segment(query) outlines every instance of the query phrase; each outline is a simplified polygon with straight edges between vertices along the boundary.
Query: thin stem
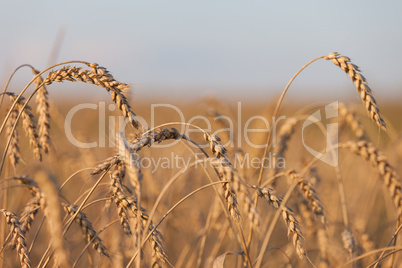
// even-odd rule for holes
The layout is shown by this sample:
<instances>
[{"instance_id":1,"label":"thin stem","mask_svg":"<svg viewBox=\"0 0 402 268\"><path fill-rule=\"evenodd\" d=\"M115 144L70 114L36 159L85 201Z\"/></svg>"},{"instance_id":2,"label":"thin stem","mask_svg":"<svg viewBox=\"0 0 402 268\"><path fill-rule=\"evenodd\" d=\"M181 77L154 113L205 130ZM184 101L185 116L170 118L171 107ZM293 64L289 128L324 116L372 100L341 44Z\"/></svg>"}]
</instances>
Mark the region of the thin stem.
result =
<instances>
[{"instance_id":1,"label":"thin stem","mask_svg":"<svg viewBox=\"0 0 402 268\"><path fill-rule=\"evenodd\" d=\"M318 60L327 57L325 56L320 56L310 61L297 71L287 84L278 101L276 105L275 109L273 113L273 118L276 118L279 111L280 107L289 88L292 83L297 76L308 66L314 62ZM262 156L263 161L259 169L258 180L257 184L258 186L261 184L266 158L268 151L271 147L271 143L270 145L269 142L271 138L272 131L269 131L267 137L265 144L266 145ZM253 229L251 226L250 229L248 240L248 246L249 248L252 238L253 233ZM255 201L255 207L257 207L258 203L258 197L256 194Z\"/></svg>"}]
</instances>

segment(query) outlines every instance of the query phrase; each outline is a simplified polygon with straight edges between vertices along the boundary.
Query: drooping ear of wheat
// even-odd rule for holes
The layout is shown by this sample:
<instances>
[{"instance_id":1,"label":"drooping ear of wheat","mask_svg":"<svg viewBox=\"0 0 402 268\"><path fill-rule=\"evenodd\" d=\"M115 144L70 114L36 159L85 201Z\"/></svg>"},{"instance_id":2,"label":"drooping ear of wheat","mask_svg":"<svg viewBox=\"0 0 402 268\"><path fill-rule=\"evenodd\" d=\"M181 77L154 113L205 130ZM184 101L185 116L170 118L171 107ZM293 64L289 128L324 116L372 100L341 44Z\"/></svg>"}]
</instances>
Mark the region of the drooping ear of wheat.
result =
<instances>
[{"instance_id":1,"label":"drooping ear of wheat","mask_svg":"<svg viewBox=\"0 0 402 268\"><path fill-rule=\"evenodd\" d=\"M360 122L355 114L348 109L346 105L342 103L338 103L338 109L340 117L341 117L346 124L352 131L355 136L358 140L367 140L366 134L364 129Z\"/></svg>"},{"instance_id":2,"label":"drooping ear of wheat","mask_svg":"<svg viewBox=\"0 0 402 268\"><path fill-rule=\"evenodd\" d=\"M97 234L97 233L93 227L92 224L87 217L86 214L81 211L79 211L75 219L75 220L80 226L82 231L86 238L87 242L92 244L95 250L96 250L101 254L107 257L109 257L108 251L102 241ZM63 203L64 210L71 216L72 216L78 211L78 207L74 205Z\"/></svg>"},{"instance_id":3,"label":"drooping ear of wheat","mask_svg":"<svg viewBox=\"0 0 402 268\"><path fill-rule=\"evenodd\" d=\"M306 252L304 247L301 241L303 239L303 235L299 227L299 223L293 215L293 211L289 207L285 206L282 211L282 216L287 226L288 230L288 237L291 233L293 235L292 240L295 250L300 259L302 259L306 256ZM279 209L282 201L282 198L274 194L274 191L270 188L258 188L257 193L259 197L264 198L272 205L273 205L275 209Z\"/></svg>"},{"instance_id":4,"label":"drooping ear of wheat","mask_svg":"<svg viewBox=\"0 0 402 268\"><path fill-rule=\"evenodd\" d=\"M245 182L239 175L237 171L230 162L228 162L223 158L219 158L212 161L213 166L217 169L222 180L229 181L223 185L225 191L224 195L228 205L228 209L231 215L238 221L240 217L240 214L238 210L237 205L236 195L239 197L244 205L244 209L247 214L251 224L252 228L258 228L259 224L259 216L255 208L255 205L251 198L249 193Z\"/></svg>"},{"instance_id":5,"label":"drooping ear of wheat","mask_svg":"<svg viewBox=\"0 0 402 268\"><path fill-rule=\"evenodd\" d=\"M18 115L18 111L17 110L13 110L10 115L10 117L6 124L7 130L7 136L11 135L10 146L7 153L8 153L10 161L13 167L15 168L18 163L20 159L19 141L19 137L17 129L16 129L12 132L13 127L16 122L16 119Z\"/></svg>"},{"instance_id":6,"label":"drooping ear of wheat","mask_svg":"<svg viewBox=\"0 0 402 268\"><path fill-rule=\"evenodd\" d=\"M30 105L26 105L25 109L23 109L25 99L21 96L17 102L17 98L15 94L11 93L7 93L8 96L9 94L10 99L12 102L16 102L16 107L22 115L22 119L24 128L29 139L29 142L34 154L36 158L40 160L42 159L42 155L41 151L42 147L39 141L39 137L36 130L36 125L34 121L34 117L31 111Z\"/></svg>"},{"instance_id":7,"label":"drooping ear of wheat","mask_svg":"<svg viewBox=\"0 0 402 268\"><path fill-rule=\"evenodd\" d=\"M312 211L321 221L324 225L326 222L326 218L324 214L324 210L320 200L319 199L316 195L316 193L311 184L305 179L301 178L300 174L293 170L290 170L286 172L286 174L290 179L299 182L297 183L301 192L307 201L308 201Z\"/></svg>"},{"instance_id":8,"label":"drooping ear of wheat","mask_svg":"<svg viewBox=\"0 0 402 268\"><path fill-rule=\"evenodd\" d=\"M117 207L121 224L125 233L131 235L132 233L128 219L127 211L131 211L134 216L133 220L136 225L140 225L141 228L135 228L135 230L141 230L141 232L148 231L144 229L150 219L142 207L139 208L135 199L128 196L124 193L123 188L122 181L124 178L125 173L124 162L120 162L116 168L116 170L112 172L111 176L112 182L111 186L112 190L112 197ZM166 262L167 258L162 245L162 236L158 229L153 226L152 220L149 224L149 231L151 232L150 241L152 252L152 267L158 267L162 265ZM138 246L140 242L138 239L142 234L135 233L136 241ZM140 218L140 222L136 221Z\"/></svg>"},{"instance_id":9,"label":"drooping ear of wheat","mask_svg":"<svg viewBox=\"0 0 402 268\"><path fill-rule=\"evenodd\" d=\"M44 84L41 76L38 76L34 81L35 88L39 89L36 94L37 112L39 116L38 119L38 130L39 140L41 144L44 153L48 153L50 148L50 134L49 132L50 128L50 124L49 122L50 118L49 105L48 96L48 92ZM40 72L34 69L31 70L36 77Z\"/></svg>"},{"instance_id":10,"label":"drooping ear of wheat","mask_svg":"<svg viewBox=\"0 0 402 268\"><path fill-rule=\"evenodd\" d=\"M348 142L340 146L343 148L347 148L354 153L361 156L366 160L370 162L378 171L382 178L384 183L388 189L391 196L394 204L397 209L399 217L402 215L402 194L401 192L402 186L399 180L399 177L394 168L390 165L385 156L384 156L378 151L374 145L366 141L360 141L356 143L354 142Z\"/></svg>"},{"instance_id":11,"label":"drooping ear of wheat","mask_svg":"<svg viewBox=\"0 0 402 268\"><path fill-rule=\"evenodd\" d=\"M86 83L94 84L101 87L105 88L109 92L111 92L112 99L120 110L122 111L124 116L128 119L130 123L134 128L138 128L139 124L135 114L131 109L131 107L127 99L121 90L129 88L127 84L116 81L112 75L104 68L95 63L87 63L85 64L93 70L87 70L77 67L65 66L58 70L49 72L48 76L44 80L44 85L49 85L54 82L73 81L80 81Z\"/></svg>"},{"instance_id":12,"label":"drooping ear of wheat","mask_svg":"<svg viewBox=\"0 0 402 268\"><path fill-rule=\"evenodd\" d=\"M386 128L386 124L380 113L371 89L370 88L364 76L360 72L359 67L351 62L350 58L342 56L338 53L334 52L323 58L327 60L332 60L334 64L340 67L344 72L348 74L351 79L354 83L357 90L360 94L361 99L371 119L376 122L379 127L385 130Z\"/></svg>"},{"instance_id":13,"label":"drooping ear of wheat","mask_svg":"<svg viewBox=\"0 0 402 268\"><path fill-rule=\"evenodd\" d=\"M21 267L27 268L31 268L31 263L28 255L27 244L26 246L25 235L23 231L22 231L20 223L16 215L12 212L7 211L4 209L0 209L0 211L6 218L7 224L11 225L10 226L14 244L16 245L16 249L19 256Z\"/></svg>"}]
</instances>

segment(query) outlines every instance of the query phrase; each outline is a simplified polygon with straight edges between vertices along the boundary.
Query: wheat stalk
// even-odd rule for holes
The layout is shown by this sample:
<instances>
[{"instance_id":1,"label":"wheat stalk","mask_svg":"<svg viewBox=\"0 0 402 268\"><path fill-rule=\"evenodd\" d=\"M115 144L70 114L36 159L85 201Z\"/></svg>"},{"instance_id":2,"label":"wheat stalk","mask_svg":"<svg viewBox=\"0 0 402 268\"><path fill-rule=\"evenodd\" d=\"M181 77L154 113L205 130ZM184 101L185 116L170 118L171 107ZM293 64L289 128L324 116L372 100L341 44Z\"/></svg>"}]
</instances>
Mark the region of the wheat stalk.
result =
<instances>
[{"instance_id":1,"label":"wheat stalk","mask_svg":"<svg viewBox=\"0 0 402 268\"><path fill-rule=\"evenodd\" d=\"M334 52L323 58L327 60L332 60L334 64L340 67L344 72L348 74L351 79L354 83L357 90L360 94L361 99L371 119L377 123L380 128L386 129L386 124L380 113L371 89L370 88L364 76L360 72L360 68L351 62L350 58L343 56L338 53Z\"/></svg>"},{"instance_id":2,"label":"wheat stalk","mask_svg":"<svg viewBox=\"0 0 402 268\"><path fill-rule=\"evenodd\" d=\"M29 259L27 247L25 239L25 235L21 228L21 225L16 215L12 212L7 211L4 209L0 209L0 210L6 218L7 224L9 224L15 245L16 245L16 249L19 256L21 267L26 268L32 267L31 266L30 259Z\"/></svg>"}]
</instances>

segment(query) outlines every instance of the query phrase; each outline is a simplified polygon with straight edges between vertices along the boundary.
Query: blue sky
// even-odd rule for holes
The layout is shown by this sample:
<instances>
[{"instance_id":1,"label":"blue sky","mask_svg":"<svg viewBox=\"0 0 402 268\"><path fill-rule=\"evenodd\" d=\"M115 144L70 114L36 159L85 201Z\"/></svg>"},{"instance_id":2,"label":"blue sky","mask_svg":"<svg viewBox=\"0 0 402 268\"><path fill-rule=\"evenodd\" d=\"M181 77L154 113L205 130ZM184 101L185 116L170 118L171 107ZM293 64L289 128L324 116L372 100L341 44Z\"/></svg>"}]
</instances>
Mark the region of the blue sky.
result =
<instances>
[{"instance_id":1,"label":"blue sky","mask_svg":"<svg viewBox=\"0 0 402 268\"><path fill-rule=\"evenodd\" d=\"M108 68L118 80L133 84L133 96L151 97L157 94L176 97L183 96L197 98L210 94L223 97L267 99L280 93L294 73L307 62L316 57L336 51L350 57L360 67L376 95L380 98L395 96L401 97L400 91L402 84L402 1L232 1L226 0L204 1L70 1L62 4L58 1L4 1L0 2L0 83L4 85L4 80L19 64L30 63L40 70L48 66L50 53L58 32L65 32L57 62L75 59L96 62ZM295 83L288 94L296 98L354 96L356 92L347 76L329 62L321 61L308 68ZM17 78L30 80L30 73L23 71ZM74 84L73 94L80 94ZM22 86L24 82L15 82L16 86Z\"/></svg>"}]
</instances>

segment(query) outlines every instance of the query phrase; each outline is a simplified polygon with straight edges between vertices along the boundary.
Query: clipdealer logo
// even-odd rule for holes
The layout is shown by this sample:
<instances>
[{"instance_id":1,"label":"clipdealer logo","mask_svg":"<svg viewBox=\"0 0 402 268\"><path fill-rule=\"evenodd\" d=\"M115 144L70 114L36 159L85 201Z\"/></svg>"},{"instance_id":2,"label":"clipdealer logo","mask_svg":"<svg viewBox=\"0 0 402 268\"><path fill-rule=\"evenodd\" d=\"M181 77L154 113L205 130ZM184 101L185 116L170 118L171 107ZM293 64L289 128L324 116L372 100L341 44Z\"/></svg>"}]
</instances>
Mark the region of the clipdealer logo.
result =
<instances>
[{"instance_id":1,"label":"clipdealer logo","mask_svg":"<svg viewBox=\"0 0 402 268\"><path fill-rule=\"evenodd\" d=\"M303 145L308 152L312 155L317 158L321 161L335 168L338 164L338 147L335 145L338 144L338 123L329 123L325 125L326 144L324 153L315 150L306 144L304 137L304 130L309 126L315 124L322 124L323 121L338 117L338 100L329 104L324 107L324 112L325 116L323 119L321 116L321 110L317 110L306 119L303 124L302 129L302 141Z\"/></svg>"}]
</instances>

